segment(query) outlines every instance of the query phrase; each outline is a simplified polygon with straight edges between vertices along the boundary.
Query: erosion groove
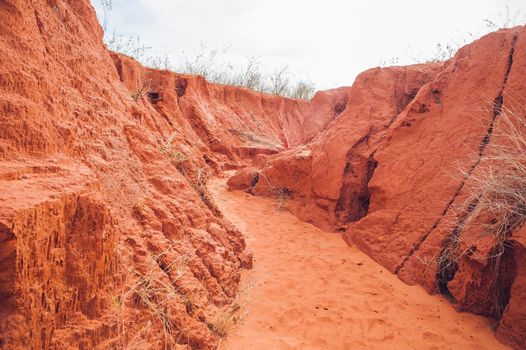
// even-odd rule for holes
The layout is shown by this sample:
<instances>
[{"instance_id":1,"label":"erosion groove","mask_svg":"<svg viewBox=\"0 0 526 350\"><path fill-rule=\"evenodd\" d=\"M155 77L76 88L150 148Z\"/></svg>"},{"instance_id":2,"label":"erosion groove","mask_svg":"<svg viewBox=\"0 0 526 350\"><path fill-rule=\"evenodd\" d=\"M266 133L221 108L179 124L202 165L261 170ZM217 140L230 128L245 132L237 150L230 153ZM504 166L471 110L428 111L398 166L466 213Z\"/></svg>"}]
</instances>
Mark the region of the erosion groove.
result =
<instances>
[{"instance_id":1,"label":"erosion groove","mask_svg":"<svg viewBox=\"0 0 526 350\"><path fill-rule=\"evenodd\" d=\"M368 203L364 203L367 196L367 202L370 195L367 189L367 184L370 179L368 176L370 166L369 165L370 160L365 160L368 158L361 155L368 146L368 141L371 134L371 128L368 133L362 137L347 151L345 167L343 169L342 184L334 211L339 225L344 225L349 222L358 220L366 215L368 210ZM363 173L367 173L364 179Z\"/></svg>"},{"instance_id":2,"label":"erosion groove","mask_svg":"<svg viewBox=\"0 0 526 350\"><path fill-rule=\"evenodd\" d=\"M460 235L465 221L478 204L475 200L474 202L468 204L463 214L443 244L442 250L438 260L439 262L436 279L439 292L452 297L447 286L450 281L454 279L458 268L457 260L459 259L459 246L461 239ZM492 118L485 135L479 147L478 157L475 162L469 169L458 190L456 195L450 203L453 203L469 178L483 159L484 153L491 141L494 130L495 122L501 114L504 103L504 98L503 94L506 87L513 63L516 43L518 36L514 35L511 42L511 47L508 56L508 63L501 88L498 94L495 98L492 108ZM499 304L507 304L509 299L509 295L507 292L508 299L502 300ZM500 264L494 266L497 275L501 267ZM493 263L500 262L501 256L491 260ZM499 319L502 315L503 307L498 313ZM494 285L499 285L495 279ZM506 255L508 251L502 253ZM503 299L499 296L499 300Z\"/></svg>"},{"instance_id":3,"label":"erosion groove","mask_svg":"<svg viewBox=\"0 0 526 350\"><path fill-rule=\"evenodd\" d=\"M456 189L454 194L440 214L439 218L435 221L431 227L415 244L404 258L400 264L395 268L394 273L398 274L399 272L404 266L407 262L414 254L414 253L418 251L420 247L426 240L430 235L438 226L449 210L462 190L465 182L464 178L460 185Z\"/></svg>"},{"instance_id":4,"label":"erosion groove","mask_svg":"<svg viewBox=\"0 0 526 350\"><path fill-rule=\"evenodd\" d=\"M449 211L462 191L466 183L477 167L480 163L493 134L495 121L501 113L504 100L503 95L513 63L513 58L515 51L515 47L518 36L514 34L511 41L511 47L508 54L508 62L499 93L495 98L491 109L492 115L491 119L484 136L480 143L478 150L478 157L466 172L451 198L448 202L438 218L431 227L415 244L401 262L395 269L395 274L397 274L420 247L437 227ZM447 291L447 282L441 280L436 282L440 290ZM444 277L448 280L454 279L454 271L449 271ZM445 242L455 242L454 237L450 237ZM451 235L454 235L454 231L458 229L458 225L453 230ZM441 274L437 273L437 277L443 278ZM442 261L442 256L438 259Z\"/></svg>"},{"instance_id":5,"label":"erosion groove","mask_svg":"<svg viewBox=\"0 0 526 350\"><path fill-rule=\"evenodd\" d=\"M438 292L452 301L458 300L455 308L502 319L498 326L499 334L509 334L514 326L508 321L522 315L516 304L509 302L522 290L520 269L512 268L521 259L523 249L509 239L506 244L514 244L514 254L504 256L505 264L494 258L491 262L493 268L506 265L510 272L495 278L502 287L488 292L489 276L496 275L474 258L456 266L457 242L467 239L461 236L462 219L476 203L470 205L449 225L466 193L467 188L492 142L497 121L510 101L505 101L512 86L515 97L526 91L521 74L525 69L525 62L519 53L524 51L524 28L515 28L491 34L461 50L445 64L373 69L362 73L350 88L344 88L317 94L308 111L316 110L322 120L305 124L326 125L325 129L305 144L267 157L256 157L249 167L240 170L227 182L231 188L245 190L254 195L273 196L260 181L254 187L252 174L256 172L277 187L290 189L292 195L284 206L299 218L328 231L339 231L348 243L359 248L407 283L420 284L430 293ZM468 255L486 249L466 240ZM490 110L466 108L487 105L484 96L494 96ZM509 341L516 347L526 343L526 337ZM464 165L454 178L449 172L460 163ZM465 276L455 279L456 269L461 269ZM344 110L338 104L344 97L347 102ZM478 290L474 286L481 282L484 287ZM339 117L331 119L337 109ZM471 150L475 156L467 161ZM520 233L513 241L523 239ZM517 329L526 329L521 322ZM498 305L490 310L489 304Z\"/></svg>"},{"instance_id":6,"label":"erosion groove","mask_svg":"<svg viewBox=\"0 0 526 350\"><path fill-rule=\"evenodd\" d=\"M343 172L342 180L343 184L339 192L340 193L334 211L339 232L344 231L346 225L350 222L357 221L368 215L371 194L368 186L379 163L374 158L377 148L372 150L367 158L367 164L364 169L359 163L359 159L364 158L359 153L367 153L368 142L373 133L371 126L368 132L353 145L346 154L347 160ZM396 104L396 113L384 127L380 134L389 129L397 119L399 115L411 102L418 92L418 88L413 88L409 93L405 93L397 99L400 101ZM366 174L365 178L361 179L364 173ZM407 77L403 75L403 81ZM380 139L385 136L381 134ZM339 103L336 107L340 107Z\"/></svg>"},{"instance_id":7,"label":"erosion groove","mask_svg":"<svg viewBox=\"0 0 526 350\"><path fill-rule=\"evenodd\" d=\"M356 221L366 216L369 210L370 192L368 188L368 184L372 177L377 166L377 162L374 159L374 150L367 158L360 155L354 154L355 149L351 149L348 153L349 157L344 169L343 182L339 198L336 204L335 213L339 227L341 227L351 222Z\"/></svg>"}]
</instances>

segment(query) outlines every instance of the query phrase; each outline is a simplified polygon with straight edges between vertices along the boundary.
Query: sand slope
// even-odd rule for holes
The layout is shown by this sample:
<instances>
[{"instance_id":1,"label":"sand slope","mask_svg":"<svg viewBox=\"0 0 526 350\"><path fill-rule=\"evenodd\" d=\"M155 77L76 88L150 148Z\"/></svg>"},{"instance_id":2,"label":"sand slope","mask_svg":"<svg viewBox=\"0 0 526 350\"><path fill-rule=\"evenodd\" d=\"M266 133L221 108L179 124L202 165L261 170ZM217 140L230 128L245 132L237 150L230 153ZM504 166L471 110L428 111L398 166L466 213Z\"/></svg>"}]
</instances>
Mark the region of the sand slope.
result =
<instances>
[{"instance_id":1,"label":"sand slope","mask_svg":"<svg viewBox=\"0 0 526 350\"><path fill-rule=\"evenodd\" d=\"M495 339L488 320L469 314L457 313L449 303L438 296L430 296L420 287L406 285L354 247L350 247L336 234L325 233L311 225L300 221L289 213L276 211L277 203L271 199L255 197L243 192L226 190L225 179L216 179L209 184L218 205L228 219L232 221L246 236L248 247L254 252L254 269L244 273L242 283L242 307L240 313L246 317L230 331L229 336L221 344L221 349L444 349L499 349L506 348Z\"/></svg>"}]
</instances>

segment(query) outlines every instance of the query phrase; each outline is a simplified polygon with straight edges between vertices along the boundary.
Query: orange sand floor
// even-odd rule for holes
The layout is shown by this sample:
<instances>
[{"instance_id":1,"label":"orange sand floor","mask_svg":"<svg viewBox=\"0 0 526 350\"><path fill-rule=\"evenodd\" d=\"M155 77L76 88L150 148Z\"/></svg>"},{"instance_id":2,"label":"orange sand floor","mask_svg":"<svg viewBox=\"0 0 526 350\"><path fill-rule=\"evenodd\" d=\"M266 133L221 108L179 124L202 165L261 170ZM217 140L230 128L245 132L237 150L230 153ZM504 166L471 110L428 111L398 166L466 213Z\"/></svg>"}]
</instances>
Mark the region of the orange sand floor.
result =
<instances>
[{"instance_id":1,"label":"orange sand floor","mask_svg":"<svg viewBox=\"0 0 526 350\"><path fill-rule=\"evenodd\" d=\"M346 244L338 234L327 233L299 220L287 212L278 212L276 200L257 197L238 191L229 191L226 186L226 179L214 179L209 185L217 204L228 219L244 233L249 248L254 254L254 270L244 272L241 287L241 321L231 329L227 338L222 341L220 349L401 349L501 349L506 348L496 340L490 328L490 321L473 315L456 312L448 302L439 296L428 295L421 287L406 285L359 250Z\"/></svg>"}]
</instances>

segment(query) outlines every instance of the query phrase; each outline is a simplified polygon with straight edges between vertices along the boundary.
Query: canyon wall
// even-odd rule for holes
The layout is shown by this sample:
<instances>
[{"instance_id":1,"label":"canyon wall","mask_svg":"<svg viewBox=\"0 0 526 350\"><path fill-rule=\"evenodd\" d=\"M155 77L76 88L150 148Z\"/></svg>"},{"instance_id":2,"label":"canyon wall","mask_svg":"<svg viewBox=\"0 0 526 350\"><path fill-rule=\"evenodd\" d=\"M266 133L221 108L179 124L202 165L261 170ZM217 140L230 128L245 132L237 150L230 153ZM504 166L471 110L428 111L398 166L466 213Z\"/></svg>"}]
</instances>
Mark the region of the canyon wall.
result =
<instances>
[{"instance_id":1,"label":"canyon wall","mask_svg":"<svg viewBox=\"0 0 526 350\"><path fill-rule=\"evenodd\" d=\"M253 261L240 232L223 218L206 189L207 179L228 169L240 169L228 184L255 194L281 197L294 214L327 230L337 231L408 284L420 284L431 293L441 292L459 309L495 318L497 337L517 349L526 345L525 280L525 231L522 227L506 235L501 254L495 255L496 244L491 235L481 238L477 228L459 232L473 178L488 165L481 161L501 127L499 118L505 110L517 110L526 95L526 28L516 28L492 33L463 48L448 62L372 69L361 74L352 86L317 93L309 102L256 93L246 89L207 83L203 78L143 67L129 57L108 51L102 41L103 34L89 0L0 0L0 225L0 347L7 349L178 348L213 349L222 335L221 324L234 308L241 268L250 268Z\"/></svg>"},{"instance_id":2,"label":"canyon wall","mask_svg":"<svg viewBox=\"0 0 526 350\"><path fill-rule=\"evenodd\" d=\"M492 33L459 50L455 56L446 62L400 67L376 68L362 73L351 87L330 92L332 99L324 98L317 108L320 114L320 123L333 113L325 129L306 144L256 162L255 166L240 171L228 182L232 188L247 189L253 194L286 196L288 209L302 219L330 231L340 231L347 242L355 245L407 283L422 285L430 293L441 293L451 300L458 309L484 315L495 319L498 338L517 348L525 347L526 312L519 305L524 303L524 272L521 266L524 253L524 230L509 232L505 238L481 233L480 229L459 230L472 208L465 204L476 179L489 165L482 161L494 137L505 125L499 122L505 112L511 115L523 114L526 94L526 28L519 27Z\"/></svg>"},{"instance_id":3,"label":"canyon wall","mask_svg":"<svg viewBox=\"0 0 526 350\"><path fill-rule=\"evenodd\" d=\"M214 349L222 333L221 324L234 308L241 268L250 268L252 261L241 233L223 218L207 191L206 179L227 169L240 168L245 159L260 154L273 154L304 142L303 116L308 108L308 102L255 93L246 89L209 84L203 78L144 68L130 58L107 51L102 41L103 33L89 0L1 0L0 5L0 201L0 345L3 349L183 348Z\"/></svg>"}]
</instances>

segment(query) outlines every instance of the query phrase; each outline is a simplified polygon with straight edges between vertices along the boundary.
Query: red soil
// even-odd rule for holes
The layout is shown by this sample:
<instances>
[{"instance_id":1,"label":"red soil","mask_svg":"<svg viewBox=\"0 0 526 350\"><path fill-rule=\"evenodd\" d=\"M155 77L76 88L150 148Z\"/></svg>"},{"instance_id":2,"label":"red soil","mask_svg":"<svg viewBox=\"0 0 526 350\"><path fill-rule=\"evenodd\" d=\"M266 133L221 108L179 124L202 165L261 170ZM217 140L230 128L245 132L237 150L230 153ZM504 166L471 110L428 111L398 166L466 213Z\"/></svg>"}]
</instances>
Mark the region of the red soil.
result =
<instances>
[{"instance_id":1,"label":"red soil","mask_svg":"<svg viewBox=\"0 0 526 350\"><path fill-rule=\"evenodd\" d=\"M301 221L289 213L277 211L278 203L272 199L255 197L239 191L227 191L224 179L212 181L210 188L216 199L218 206L229 220L242 230L247 240L247 245L254 253L254 269L242 273L241 292L242 320L230 330L228 337L221 344L221 349L407 349L502 349L507 348L496 340L490 329L490 321L482 317L457 313L447 300L440 297L427 294L421 287L404 285L392 274L355 247L346 245L339 234L324 232L314 226Z\"/></svg>"}]
</instances>

